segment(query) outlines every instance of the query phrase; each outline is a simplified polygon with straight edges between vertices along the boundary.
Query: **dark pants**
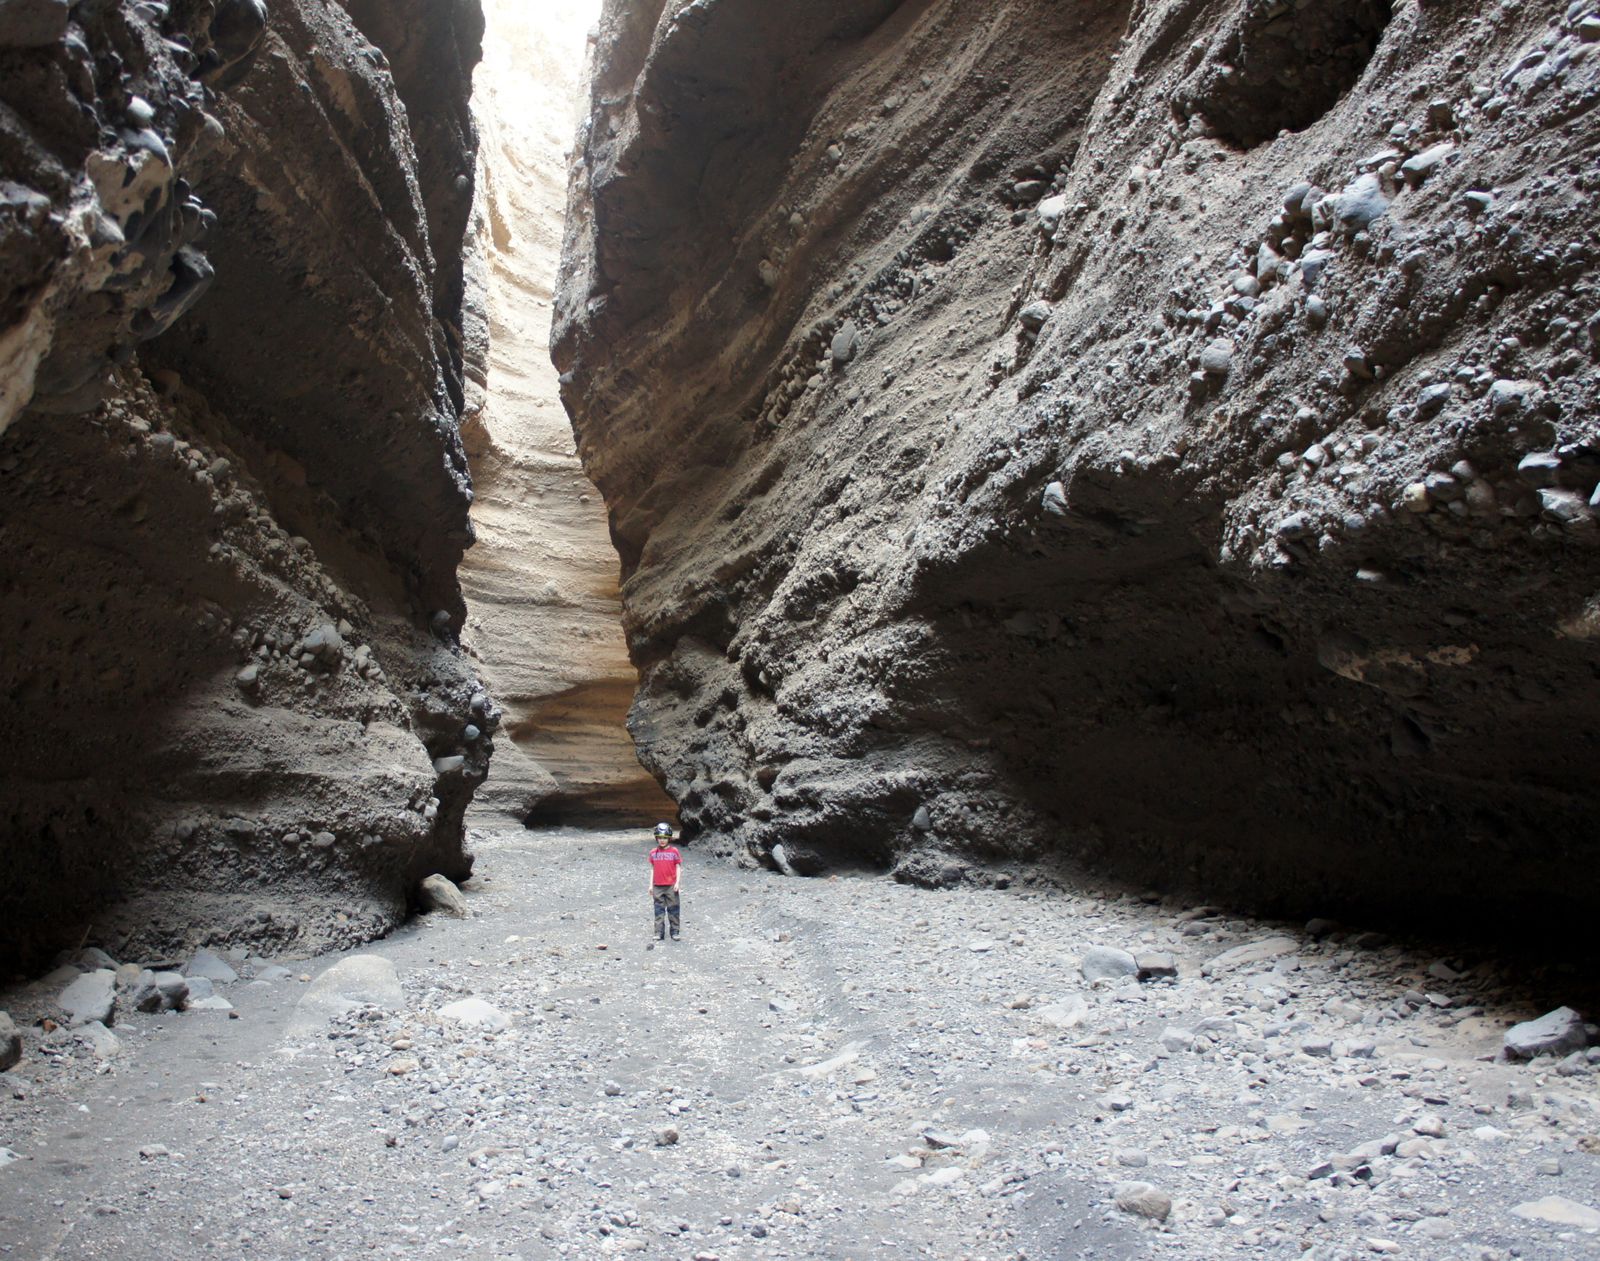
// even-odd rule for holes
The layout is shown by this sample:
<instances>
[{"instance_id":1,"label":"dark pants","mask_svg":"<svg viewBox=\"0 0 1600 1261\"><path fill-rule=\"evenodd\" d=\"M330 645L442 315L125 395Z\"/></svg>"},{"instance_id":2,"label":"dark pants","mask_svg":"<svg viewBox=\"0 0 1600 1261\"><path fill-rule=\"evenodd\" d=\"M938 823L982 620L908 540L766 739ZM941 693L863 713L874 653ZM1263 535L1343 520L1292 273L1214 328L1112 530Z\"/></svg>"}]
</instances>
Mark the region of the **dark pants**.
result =
<instances>
[{"instance_id":1,"label":"dark pants","mask_svg":"<svg viewBox=\"0 0 1600 1261\"><path fill-rule=\"evenodd\" d=\"M657 939L665 939L669 916L671 936L675 939L680 935L680 897L678 888L670 886L659 886L652 889L655 927Z\"/></svg>"}]
</instances>

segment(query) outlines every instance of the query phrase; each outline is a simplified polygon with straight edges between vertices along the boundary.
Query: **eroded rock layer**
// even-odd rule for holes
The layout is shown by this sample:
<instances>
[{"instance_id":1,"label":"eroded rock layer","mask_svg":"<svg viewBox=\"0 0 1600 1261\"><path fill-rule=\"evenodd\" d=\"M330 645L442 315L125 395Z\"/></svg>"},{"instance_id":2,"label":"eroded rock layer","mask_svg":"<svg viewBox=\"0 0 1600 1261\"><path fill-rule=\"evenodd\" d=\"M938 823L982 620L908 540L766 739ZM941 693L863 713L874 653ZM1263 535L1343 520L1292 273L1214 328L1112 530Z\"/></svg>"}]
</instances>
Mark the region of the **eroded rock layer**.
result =
<instances>
[{"instance_id":1,"label":"eroded rock layer","mask_svg":"<svg viewBox=\"0 0 1600 1261\"><path fill-rule=\"evenodd\" d=\"M1262 906L1461 918L1536 903L1547 925L1592 909L1600 569L1593 493L1600 476L1600 290L1596 280L1600 29L1593 7L1366 0L1272 3L866 0L609 3L575 179L554 345L586 468L605 496L625 568L626 627L643 682L630 719L644 759L680 803L689 829L806 872L861 861L934 882L958 878L967 859L1058 855L1165 887L1189 886Z\"/></svg>"},{"instance_id":2,"label":"eroded rock layer","mask_svg":"<svg viewBox=\"0 0 1600 1261\"><path fill-rule=\"evenodd\" d=\"M467 466L456 428L462 379L461 240L471 205L474 137L466 104L482 23L472 4L341 5L314 0L179 0L171 5L29 1L0 6L0 468L0 636L6 719L0 734L0 957L24 966L61 943L85 938L145 958L205 938L301 951L370 937L397 922L420 875L467 873L461 818L487 763L496 714L455 645L465 612L454 570L471 536Z\"/></svg>"},{"instance_id":3,"label":"eroded rock layer","mask_svg":"<svg viewBox=\"0 0 1600 1261\"><path fill-rule=\"evenodd\" d=\"M586 36L599 8L593 0L554 0L532 7L518 0L497 0L485 6L488 23L484 59L475 76L474 104L481 126L479 210L473 235L474 297L482 309L482 332L467 343L485 350L482 382L474 384L463 430L474 478L477 544L462 567L462 581L469 603L468 640L484 681L506 713L493 775L474 799L474 815L498 822L629 821L647 826L672 810L656 781L639 766L624 723L637 680L621 634L617 559L607 533L604 503L581 469L547 349L566 188L566 157L575 127Z\"/></svg>"}]
</instances>

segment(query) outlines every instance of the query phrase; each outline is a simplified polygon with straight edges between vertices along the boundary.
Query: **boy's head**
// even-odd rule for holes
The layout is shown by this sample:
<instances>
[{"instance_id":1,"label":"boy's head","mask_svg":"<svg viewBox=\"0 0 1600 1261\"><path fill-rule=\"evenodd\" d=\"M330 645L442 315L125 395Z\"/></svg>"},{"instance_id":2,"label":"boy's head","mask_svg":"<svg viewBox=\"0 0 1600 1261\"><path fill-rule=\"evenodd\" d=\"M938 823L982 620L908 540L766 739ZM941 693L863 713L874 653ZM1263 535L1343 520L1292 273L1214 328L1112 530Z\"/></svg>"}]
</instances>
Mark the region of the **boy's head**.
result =
<instances>
[{"instance_id":1,"label":"boy's head","mask_svg":"<svg viewBox=\"0 0 1600 1261\"><path fill-rule=\"evenodd\" d=\"M658 847L669 845L673 835L672 829L669 824L662 822L657 825L655 829L655 840Z\"/></svg>"}]
</instances>

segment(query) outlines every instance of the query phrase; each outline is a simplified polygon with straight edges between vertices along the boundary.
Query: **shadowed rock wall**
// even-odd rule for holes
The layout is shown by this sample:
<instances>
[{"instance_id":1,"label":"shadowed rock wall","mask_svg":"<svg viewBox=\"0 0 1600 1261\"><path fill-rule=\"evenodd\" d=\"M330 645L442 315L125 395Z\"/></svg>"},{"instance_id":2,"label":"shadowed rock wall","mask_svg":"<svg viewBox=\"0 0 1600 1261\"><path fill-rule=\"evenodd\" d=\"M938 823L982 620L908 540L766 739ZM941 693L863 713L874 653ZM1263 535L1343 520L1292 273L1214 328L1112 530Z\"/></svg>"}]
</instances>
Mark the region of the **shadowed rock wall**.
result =
<instances>
[{"instance_id":1,"label":"shadowed rock wall","mask_svg":"<svg viewBox=\"0 0 1600 1261\"><path fill-rule=\"evenodd\" d=\"M466 103L482 25L475 6L419 1L380 6L283 0L181 0L171 5L38 2L0 9L0 442L1 689L8 713L0 737L0 956L21 966L84 934L119 953L152 957L205 939L300 951L369 938L398 921L415 880L432 871L466 875L462 814L486 767L497 716L455 644L465 612L454 570L471 538L467 465L457 432L462 369L461 240L472 198L474 136Z\"/></svg>"},{"instance_id":2,"label":"shadowed rock wall","mask_svg":"<svg viewBox=\"0 0 1600 1261\"><path fill-rule=\"evenodd\" d=\"M680 804L689 833L809 872L861 861L931 882L959 879L970 860L1047 856L1257 905L1452 920L1538 904L1545 924L1592 912L1600 561L1592 496L1600 473L1600 291L1596 278L1600 60L1589 10L1406 0L1061 2L610 2L574 178L554 346L586 469L604 494L625 568L625 626L643 680L630 720L642 757Z\"/></svg>"},{"instance_id":3,"label":"shadowed rock wall","mask_svg":"<svg viewBox=\"0 0 1600 1261\"><path fill-rule=\"evenodd\" d=\"M480 209L472 240L487 357L463 431L473 471L478 542L461 570L469 605L468 638L477 665L505 715L493 774L475 799L474 815L499 822L627 822L648 827L674 807L639 764L624 724L637 680L621 634L617 559L609 539L603 502L581 470L548 348L552 296L560 252L567 156L577 123L579 82L589 30L599 10L595 0L548 0L536 5L500 0L486 6L489 36L475 80L474 106L482 127Z\"/></svg>"}]
</instances>

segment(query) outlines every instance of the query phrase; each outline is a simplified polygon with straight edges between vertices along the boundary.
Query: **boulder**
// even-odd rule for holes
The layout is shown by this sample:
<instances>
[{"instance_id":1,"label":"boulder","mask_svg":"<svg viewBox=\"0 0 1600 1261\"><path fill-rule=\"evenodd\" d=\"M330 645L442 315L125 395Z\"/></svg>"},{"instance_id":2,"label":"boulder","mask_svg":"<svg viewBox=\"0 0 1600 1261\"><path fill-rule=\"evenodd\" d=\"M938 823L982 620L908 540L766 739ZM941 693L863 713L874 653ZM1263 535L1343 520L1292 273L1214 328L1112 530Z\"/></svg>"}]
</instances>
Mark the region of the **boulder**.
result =
<instances>
[{"instance_id":1,"label":"boulder","mask_svg":"<svg viewBox=\"0 0 1600 1261\"><path fill-rule=\"evenodd\" d=\"M76 1026L96 1021L108 1027L114 1021L116 973L108 969L100 969L80 976L63 991L58 1000L59 1005L66 1014L68 1025Z\"/></svg>"},{"instance_id":2,"label":"boulder","mask_svg":"<svg viewBox=\"0 0 1600 1261\"><path fill-rule=\"evenodd\" d=\"M371 1006L386 1010L397 1010L403 1005L404 998L395 965L387 959L371 955L353 955L337 962L312 981L298 1001L287 1027L288 1037L297 1038L319 1033L329 1020L360 1007Z\"/></svg>"},{"instance_id":3,"label":"boulder","mask_svg":"<svg viewBox=\"0 0 1600 1261\"><path fill-rule=\"evenodd\" d=\"M1587 1046L1587 1035L1582 1017L1570 1007L1561 1007L1536 1019L1520 1023L1506 1032L1503 1038L1504 1052L1508 1059L1523 1060L1546 1054L1562 1055Z\"/></svg>"},{"instance_id":4,"label":"boulder","mask_svg":"<svg viewBox=\"0 0 1600 1261\"><path fill-rule=\"evenodd\" d=\"M468 918L469 909L465 898L457 886L443 875L434 874L427 877L420 883L419 900L424 910L440 912L459 918Z\"/></svg>"}]
</instances>

